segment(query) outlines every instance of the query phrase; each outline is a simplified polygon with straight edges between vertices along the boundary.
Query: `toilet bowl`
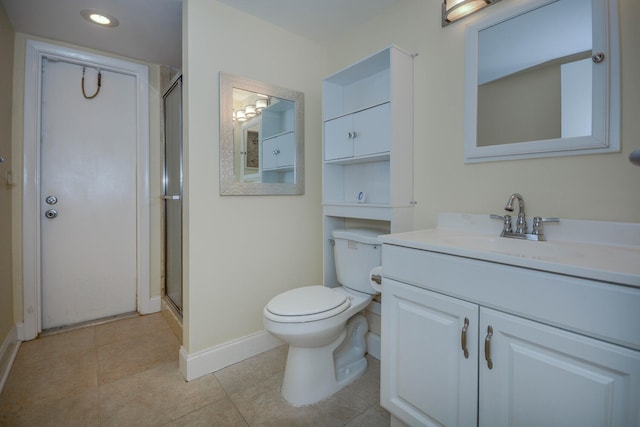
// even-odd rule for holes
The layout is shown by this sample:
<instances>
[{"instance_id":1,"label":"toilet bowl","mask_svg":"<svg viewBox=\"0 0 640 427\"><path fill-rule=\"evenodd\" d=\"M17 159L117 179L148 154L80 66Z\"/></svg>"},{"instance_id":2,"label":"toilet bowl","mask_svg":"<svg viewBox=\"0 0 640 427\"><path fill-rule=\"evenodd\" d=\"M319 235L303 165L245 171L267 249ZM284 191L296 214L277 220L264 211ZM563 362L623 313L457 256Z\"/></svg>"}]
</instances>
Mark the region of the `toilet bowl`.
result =
<instances>
[{"instance_id":1,"label":"toilet bowl","mask_svg":"<svg viewBox=\"0 0 640 427\"><path fill-rule=\"evenodd\" d=\"M368 331L367 319L360 313L378 292L371 285L369 272L381 263L381 248L378 238L379 232L373 230L353 229L349 230L335 230L332 234L334 241L334 256L338 281L342 285L334 288L322 286L307 286L291 290L276 296L263 309L263 322L266 330L290 345L289 349L281 392L286 401L296 406L309 405L330 396L362 375L366 369L367 363L365 358L366 346L365 336Z\"/></svg>"}]
</instances>

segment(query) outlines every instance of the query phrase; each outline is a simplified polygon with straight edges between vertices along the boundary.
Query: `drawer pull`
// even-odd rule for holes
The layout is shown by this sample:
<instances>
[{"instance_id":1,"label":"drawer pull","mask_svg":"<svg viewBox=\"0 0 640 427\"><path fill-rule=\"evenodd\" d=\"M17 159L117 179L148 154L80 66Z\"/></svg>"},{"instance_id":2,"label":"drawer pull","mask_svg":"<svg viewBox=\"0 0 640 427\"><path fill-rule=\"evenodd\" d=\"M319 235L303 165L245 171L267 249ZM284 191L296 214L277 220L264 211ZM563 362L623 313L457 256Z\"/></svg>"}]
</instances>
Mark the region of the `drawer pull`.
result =
<instances>
[{"instance_id":1,"label":"drawer pull","mask_svg":"<svg viewBox=\"0 0 640 427\"><path fill-rule=\"evenodd\" d=\"M465 317L464 321L464 325L461 332L461 347L465 358L467 359L469 358L469 354L467 346L467 332L469 325L469 319Z\"/></svg>"},{"instance_id":2,"label":"drawer pull","mask_svg":"<svg viewBox=\"0 0 640 427\"><path fill-rule=\"evenodd\" d=\"M489 325L487 328L487 335L485 339L485 358L487 363L487 367L490 369L494 368L493 367L493 363L491 359L491 338L493 334L493 330L492 326Z\"/></svg>"}]
</instances>

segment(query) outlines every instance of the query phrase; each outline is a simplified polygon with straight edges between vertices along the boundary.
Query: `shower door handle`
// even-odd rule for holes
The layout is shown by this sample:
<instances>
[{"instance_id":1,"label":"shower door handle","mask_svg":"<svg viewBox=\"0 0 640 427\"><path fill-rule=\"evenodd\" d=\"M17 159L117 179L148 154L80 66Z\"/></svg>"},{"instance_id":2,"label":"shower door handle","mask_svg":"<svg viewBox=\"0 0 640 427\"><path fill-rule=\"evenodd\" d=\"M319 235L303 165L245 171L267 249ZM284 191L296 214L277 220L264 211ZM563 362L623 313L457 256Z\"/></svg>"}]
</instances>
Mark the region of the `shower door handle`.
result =
<instances>
[{"instance_id":1,"label":"shower door handle","mask_svg":"<svg viewBox=\"0 0 640 427\"><path fill-rule=\"evenodd\" d=\"M181 198L181 196L179 195L165 195L161 197L165 200L180 200Z\"/></svg>"}]
</instances>

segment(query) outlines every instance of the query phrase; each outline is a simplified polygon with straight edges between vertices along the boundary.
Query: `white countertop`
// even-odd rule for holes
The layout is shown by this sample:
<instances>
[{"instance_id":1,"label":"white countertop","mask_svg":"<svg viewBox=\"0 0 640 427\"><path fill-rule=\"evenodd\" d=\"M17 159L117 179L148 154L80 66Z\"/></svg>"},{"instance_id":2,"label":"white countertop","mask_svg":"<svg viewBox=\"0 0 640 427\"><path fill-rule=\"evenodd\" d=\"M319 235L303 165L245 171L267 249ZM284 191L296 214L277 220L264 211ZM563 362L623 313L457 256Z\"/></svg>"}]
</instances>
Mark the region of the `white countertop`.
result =
<instances>
[{"instance_id":1,"label":"white countertop","mask_svg":"<svg viewBox=\"0 0 640 427\"><path fill-rule=\"evenodd\" d=\"M619 284L640 287L640 224L563 219L557 224L545 224L545 234L548 241L530 241L499 237L502 225L499 221L489 219L489 215L449 214L439 214L438 228L379 236L383 243L488 261Z\"/></svg>"}]
</instances>

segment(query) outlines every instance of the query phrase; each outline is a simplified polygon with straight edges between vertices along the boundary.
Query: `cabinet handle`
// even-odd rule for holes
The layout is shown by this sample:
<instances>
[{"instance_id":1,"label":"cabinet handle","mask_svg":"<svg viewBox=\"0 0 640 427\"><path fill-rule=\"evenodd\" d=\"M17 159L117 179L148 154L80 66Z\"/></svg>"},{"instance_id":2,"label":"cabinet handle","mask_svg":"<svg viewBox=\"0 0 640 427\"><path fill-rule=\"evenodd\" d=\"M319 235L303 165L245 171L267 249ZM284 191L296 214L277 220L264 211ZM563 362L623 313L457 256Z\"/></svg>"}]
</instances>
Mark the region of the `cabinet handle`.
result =
<instances>
[{"instance_id":1,"label":"cabinet handle","mask_svg":"<svg viewBox=\"0 0 640 427\"><path fill-rule=\"evenodd\" d=\"M489 325L487 328L487 335L485 339L485 357L487 364L488 368L491 369L493 368L493 363L491 359L491 338L493 334L493 330L492 326Z\"/></svg>"},{"instance_id":2,"label":"cabinet handle","mask_svg":"<svg viewBox=\"0 0 640 427\"><path fill-rule=\"evenodd\" d=\"M469 319L465 317L464 321L464 325L462 329L461 336L461 347L464 354L464 356L467 360L469 358L469 354L467 346L467 332L469 325Z\"/></svg>"}]
</instances>

